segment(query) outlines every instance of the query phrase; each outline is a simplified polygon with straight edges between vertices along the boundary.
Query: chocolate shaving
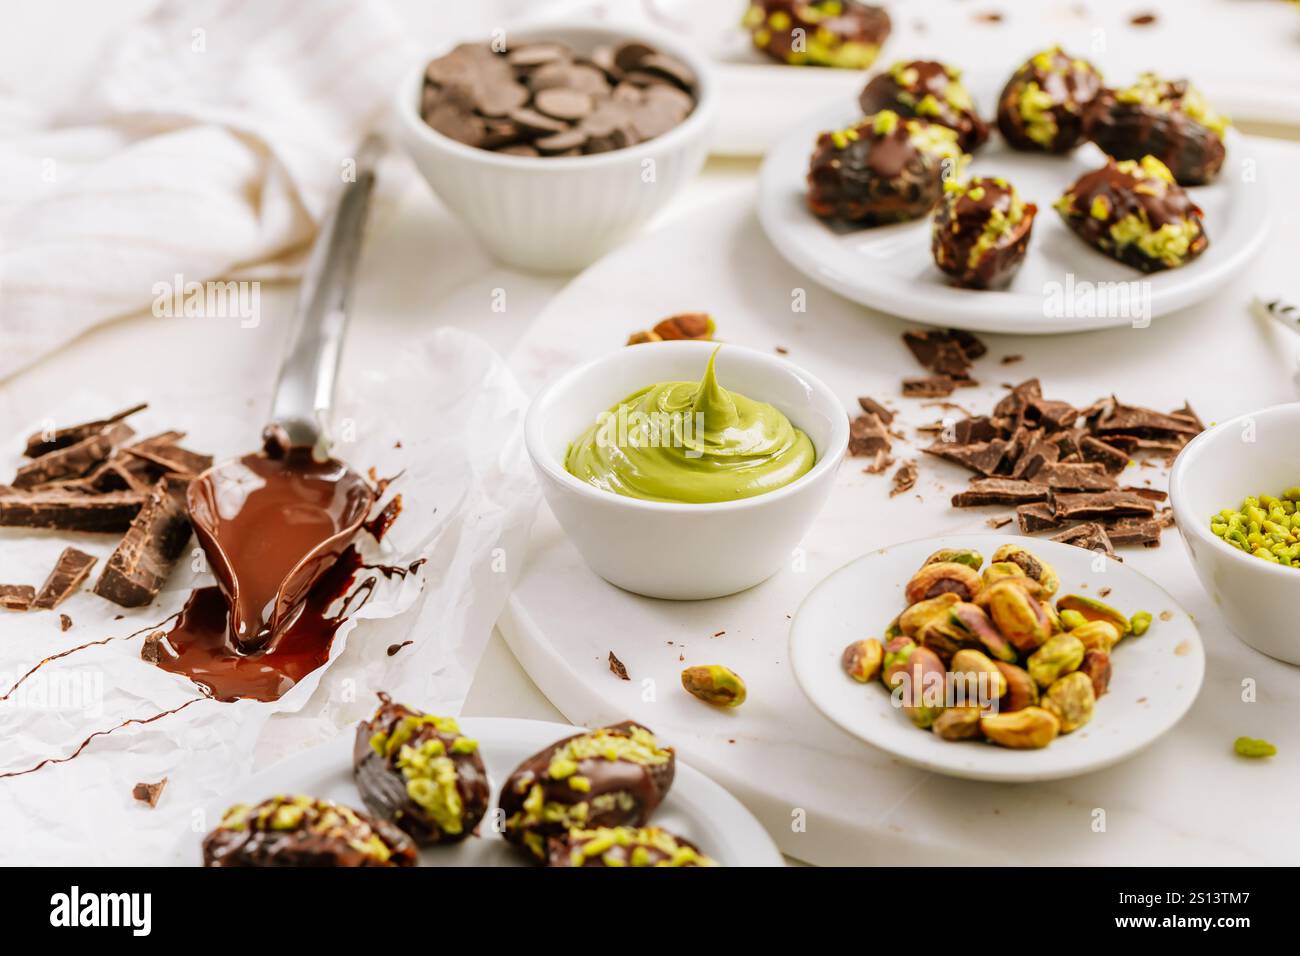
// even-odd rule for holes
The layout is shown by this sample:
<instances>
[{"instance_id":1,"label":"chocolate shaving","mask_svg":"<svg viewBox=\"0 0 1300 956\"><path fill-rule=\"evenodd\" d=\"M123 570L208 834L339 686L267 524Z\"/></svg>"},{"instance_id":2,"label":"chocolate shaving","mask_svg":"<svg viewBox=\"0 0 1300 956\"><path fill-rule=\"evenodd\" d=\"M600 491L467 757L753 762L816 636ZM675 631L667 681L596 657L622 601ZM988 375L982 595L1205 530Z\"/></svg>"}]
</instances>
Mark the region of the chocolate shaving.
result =
<instances>
[{"instance_id":1,"label":"chocolate shaving","mask_svg":"<svg viewBox=\"0 0 1300 956\"><path fill-rule=\"evenodd\" d=\"M915 485L918 475L918 468L916 462L910 460L900 465L892 477L891 483L890 498L911 490Z\"/></svg>"},{"instance_id":2,"label":"chocolate shaving","mask_svg":"<svg viewBox=\"0 0 1300 956\"><path fill-rule=\"evenodd\" d=\"M88 576L98 558L72 547L66 547L60 555L53 570L49 574L32 603L34 609L53 610L74 592Z\"/></svg>"},{"instance_id":3,"label":"chocolate shaving","mask_svg":"<svg viewBox=\"0 0 1300 956\"><path fill-rule=\"evenodd\" d=\"M151 808L155 808L168 781L167 776L158 782L154 783L141 782L134 785L132 792L134 799L147 804Z\"/></svg>"},{"instance_id":4,"label":"chocolate shaving","mask_svg":"<svg viewBox=\"0 0 1300 956\"><path fill-rule=\"evenodd\" d=\"M24 455L29 458L36 458L77 443L98 433L132 415L147 408L147 403L140 403L106 418L63 428L48 434L40 432L32 434L27 440Z\"/></svg>"},{"instance_id":5,"label":"chocolate shaving","mask_svg":"<svg viewBox=\"0 0 1300 956\"><path fill-rule=\"evenodd\" d=\"M871 397L863 396L858 398L859 405L863 412L874 415L886 426L890 425L895 417L895 413Z\"/></svg>"},{"instance_id":6,"label":"chocolate shaving","mask_svg":"<svg viewBox=\"0 0 1300 956\"><path fill-rule=\"evenodd\" d=\"M1109 538L1115 546L1138 546L1153 547L1159 545L1161 536L1161 524L1153 519L1125 519L1111 523L1106 527Z\"/></svg>"},{"instance_id":7,"label":"chocolate shaving","mask_svg":"<svg viewBox=\"0 0 1300 956\"><path fill-rule=\"evenodd\" d=\"M118 423L100 432L75 443L44 454L18 469L11 486L20 489L30 489L62 479L80 478L109 456L117 446L128 440L135 433L128 425Z\"/></svg>"},{"instance_id":8,"label":"chocolate shaving","mask_svg":"<svg viewBox=\"0 0 1300 956\"><path fill-rule=\"evenodd\" d=\"M36 594L35 587L28 585L0 584L0 609L16 611L27 611L31 606Z\"/></svg>"},{"instance_id":9,"label":"chocolate shaving","mask_svg":"<svg viewBox=\"0 0 1300 956\"><path fill-rule=\"evenodd\" d=\"M952 394L956 387L956 382L947 376L941 375L923 378L912 378L904 379L902 383L902 396L910 398L939 398L946 397Z\"/></svg>"},{"instance_id":10,"label":"chocolate shaving","mask_svg":"<svg viewBox=\"0 0 1300 956\"><path fill-rule=\"evenodd\" d=\"M1050 492L1047 486L1039 483L1005 478L974 479L968 489L953 496L951 504L955 507L974 507L988 505L1015 505L1032 502L1046 501Z\"/></svg>"},{"instance_id":11,"label":"chocolate shaving","mask_svg":"<svg viewBox=\"0 0 1300 956\"><path fill-rule=\"evenodd\" d=\"M87 532L125 532L143 506L146 495L134 492L112 492L93 496L61 489L41 490L26 492L0 486L0 526Z\"/></svg>"},{"instance_id":12,"label":"chocolate shaving","mask_svg":"<svg viewBox=\"0 0 1300 956\"><path fill-rule=\"evenodd\" d=\"M95 593L124 607L134 607L149 603L160 591L173 565L190 537L191 527L185 500L186 479L168 475L154 487L137 516L109 560L94 589Z\"/></svg>"},{"instance_id":13,"label":"chocolate shaving","mask_svg":"<svg viewBox=\"0 0 1300 956\"><path fill-rule=\"evenodd\" d=\"M1110 492L1061 494L1055 495L1052 500L1055 516L1062 520L1117 518L1130 516L1149 517L1155 513L1155 505L1144 497L1119 490Z\"/></svg>"},{"instance_id":14,"label":"chocolate shaving","mask_svg":"<svg viewBox=\"0 0 1300 956\"><path fill-rule=\"evenodd\" d=\"M1106 473L1100 465L1091 463L1057 463L1044 466L1034 474L1034 481L1046 483L1053 491L1075 492L1080 491L1106 491L1117 489L1116 479Z\"/></svg>"},{"instance_id":15,"label":"chocolate shaving","mask_svg":"<svg viewBox=\"0 0 1300 956\"><path fill-rule=\"evenodd\" d=\"M626 681L630 680L628 672L625 666L611 650L608 656L608 663L610 671L619 679Z\"/></svg>"},{"instance_id":16,"label":"chocolate shaving","mask_svg":"<svg viewBox=\"0 0 1300 956\"><path fill-rule=\"evenodd\" d=\"M68 631L74 625L71 617L64 613L59 614L60 630L64 632Z\"/></svg>"},{"instance_id":17,"label":"chocolate shaving","mask_svg":"<svg viewBox=\"0 0 1300 956\"><path fill-rule=\"evenodd\" d=\"M1018 524L1022 532L1028 534L1048 530L1055 530L1061 528L1063 523L1055 517L1053 508L1045 502L1037 502L1019 506L1016 511Z\"/></svg>"},{"instance_id":18,"label":"chocolate shaving","mask_svg":"<svg viewBox=\"0 0 1300 956\"><path fill-rule=\"evenodd\" d=\"M1085 461L1100 463L1109 474L1115 475L1123 471L1129 461L1129 457L1126 452L1110 444L1092 436L1088 435L1081 438L1078 443L1079 450Z\"/></svg>"},{"instance_id":19,"label":"chocolate shaving","mask_svg":"<svg viewBox=\"0 0 1300 956\"><path fill-rule=\"evenodd\" d=\"M926 453L938 456L957 463L982 475L991 476L997 472L1006 454L1008 443L998 438L992 441L967 444L940 441L921 449Z\"/></svg>"},{"instance_id":20,"label":"chocolate shaving","mask_svg":"<svg viewBox=\"0 0 1300 956\"><path fill-rule=\"evenodd\" d=\"M1050 540L1070 544L1088 550L1095 551L1100 550L1109 555L1114 555L1114 548L1105 528L1101 524L1090 522L1073 526L1053 536Z\"/></svg>"}]
</instances>

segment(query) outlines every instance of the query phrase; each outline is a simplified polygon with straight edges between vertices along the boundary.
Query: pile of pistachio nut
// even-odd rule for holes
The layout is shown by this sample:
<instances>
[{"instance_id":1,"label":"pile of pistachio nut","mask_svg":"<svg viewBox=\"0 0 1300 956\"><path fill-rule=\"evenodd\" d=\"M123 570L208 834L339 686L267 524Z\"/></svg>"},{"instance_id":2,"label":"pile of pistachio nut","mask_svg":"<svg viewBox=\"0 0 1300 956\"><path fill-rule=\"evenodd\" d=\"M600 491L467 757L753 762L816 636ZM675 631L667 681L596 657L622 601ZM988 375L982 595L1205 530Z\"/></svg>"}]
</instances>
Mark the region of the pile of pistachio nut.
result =
<instances>
[{"instance_id":1,"label":"pile of pistachio nut","mask_svg":"<svg viewBox=\"0 0 1300 956\"><path fill-rule=\"evenodd\" d=\"M915 725L950 741L982 739L1013 749L1036 749L1048 746L1059 734L1072 732L1091 721L1096 700L1106 692L1111 673L1111 653L1126 636L1140 637L1151 625L1151 614L1139 611L1130 618L1101 601L1072 593L1055 599L1060 579L1051 566L1014 542L999 547L986 567L979 551L949 548L932 554L905 586L908 607L887 628L883 642L873 638L854 642L843 651L842 667L849 676L864 684L880 678Z\"/></svg>"}]
</instances>

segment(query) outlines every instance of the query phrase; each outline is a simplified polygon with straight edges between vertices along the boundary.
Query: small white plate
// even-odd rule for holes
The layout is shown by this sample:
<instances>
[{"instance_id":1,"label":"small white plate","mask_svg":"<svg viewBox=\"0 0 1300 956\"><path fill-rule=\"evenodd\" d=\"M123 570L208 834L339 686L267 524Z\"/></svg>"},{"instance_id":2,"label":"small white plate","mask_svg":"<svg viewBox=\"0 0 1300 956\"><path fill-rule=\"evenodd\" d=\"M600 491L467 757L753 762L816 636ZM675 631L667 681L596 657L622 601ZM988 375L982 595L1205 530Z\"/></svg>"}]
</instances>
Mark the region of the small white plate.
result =
<instances>
[{"instance_id":1,"label":"small white plate","mask_svg":"<svg viewBox=\"0 0 1300 956\"><path fill-rule=\"evenodd\" d=\"M1194 702L1204 675L1204 652L1199 634L1189 615L1160 586L1111 558L1094 567L1093 552L1060 543L989 534L948 536L908 542L869 553L831 574L810 593L796 613L790 630L791 658L797 682L816 708L847 732L911 764L945 775L972 779L1017 782L1063 778L1097 770L1132 756L1174 726ZM902 589L927 556L942 548L967 547L980 551L987 559L1000 545L1011 542L1027 546L1054 566L1062 581L1058 595L1073 593L1096 596L1105 588L1111 589L1103 600L1130 615L1144 609L1155 616L1150 630L1140 638L1126 637L1112 655L1113 674L1108 692L1098 700L1093 719L1080 730L1059 737L1043 750L1014 751L978 741L950 742L915 727L891 702L890 694L879 681L864 686L845 675L840 666L841 652L854 640L880 636L892 618L905 606Z\"/></svg>"},{"instance_id":2,"label":"small white plate","mask_svg":"<svg viewBox=\"0 0 1300 956\"><path fill-rule=\"evenodd\" d=\"M770 837L748 810L719 785L678 760L673 786L650 822L690 841L724 866L783 866L784 860ZM252 776L234 791L204 808L204 817L213 827L231 804L256 802L277 794L304 794L366 809L352 778L352 735L351 731ZM582 730L559 723L505 718L462 718L459 723L466 736L478 740L495 800L501 784L523 760L554 742ZM523 855L490 830L491 809L480 829L480 835L449 846L425 848L420 851L421 866L529 866ZM203 833L186 832L173 852L173 865L190 866L200 864Z\"/></svg>"},{"instance_id":3,"label":"small white plate","mask_svg":"<svg viewBox=\"0 0 1300 956\"><path fill-rule=\"evenodd\" d=\"M767 156L760 173L758 214L766 235L783 257L808 277L853 301L902 317L932 324L988 332L1047 334L1091 330L1139 323L1203 300L1236 273L1266 238L1268 214L1267 184L1246 174L1248 143L1231 131L1226 141L1228 156L1223 172L1215 184L1188 190L1204 211L1210 248L1185 267L1146 276L1092 249L1067 228L1051 205L1081 174L1104 164L1105 156L1090 143L1066 157L1041 156L1007 149L994 130L989 143L975 153L969 174L1003 176L1039 208L1025 261L1006 290L979 291L954 288L932 262L929 218L873 228L849 228L827 223L809 212L805 199L808 164L818 132L842 128L861 118L856 103L849 101L818 114L791 130ZM1098 284L1126 283L1133 298L1116 301L1120 308L1090 308L1084 292ZM1149 292L1149 317L1144 299Z\"/></svg>"}]
</instances>

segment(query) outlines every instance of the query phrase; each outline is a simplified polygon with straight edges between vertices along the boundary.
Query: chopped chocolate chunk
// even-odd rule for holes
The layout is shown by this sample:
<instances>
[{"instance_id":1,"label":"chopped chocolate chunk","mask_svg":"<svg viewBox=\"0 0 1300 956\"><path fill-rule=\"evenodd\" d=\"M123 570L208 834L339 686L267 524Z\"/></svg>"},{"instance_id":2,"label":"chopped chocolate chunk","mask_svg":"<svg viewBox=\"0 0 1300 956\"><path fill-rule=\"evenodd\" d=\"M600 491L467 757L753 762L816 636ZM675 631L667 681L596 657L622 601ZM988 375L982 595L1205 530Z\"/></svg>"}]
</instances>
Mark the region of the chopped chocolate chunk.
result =
<instances>
[{"instance_id":1,"label":"chopped chocolate chunk","mask_svg":"<svg viewBox=\"0 0 1300 956\"><path fill-rule=\"evenodd\" d=\"M1042 397L1040 381L1035 378L1010 387L1010 392L995 405L992 414L993 418L1014 418L1023 414L1029 402Z\"/></svg>"},{"instance_id":2,"label":"chopped chocolate chunk","mask_svg":"<svg viewBox=\"0 0 1300 956\"><path fill-rule=\"evenodd\" d=\"M1052 500L1056 517L1061 520L1098 519L1132 516L1142 517L1154 515L1155 505L1143 497L1130 493L1117 490L1097 493L1056 494Z\"/></svg>"},{"instance_id":3,"label":"chopped chocolate chunk","mask_svg":"<svg viewBox=\"0 0 1300 956\"><path fill-rule=\"evenodd\" d=\"M1062 522L1056 518L1052 506L1044 502L1036 502L1023 505L1017 508L1017 519L1020 530L1024 533L1029 534L1047 530L1054 530L1062 527Z\"/></svg>"},{"instance_id":4,"label":"chopped chocolate chunk","mask_svg":"<svg viewBox=\"0 0 1300 956\"><path fill-rule=\"evenodd\" d=\"M619 679L626 681L630 680L628 672L625 666L617 656L611 650L608 655L608 663L610 671Z\"/></svg>"},{"instance_id":5,"label":"chopped chocolate chunk","mask_svg":"<svg viewBox=\"0 0 1300 956\"><path fill-rule=\"evenodd\" d=\"M35 587L28 585L0 584L0 609L19 611L27 611L31 606L36 594Z\"/></svg>"},{"instance_id":6,"label":"chopped chocolate chunk","mask_svg":"<svg viewBox=\"0 0 1300 956\"><path fill-rule=\"evenodd\" d=\"M1059 453L1059 460L1063 461L1076 459L1079 455L1079 442L1083 434L1072 430L1059 432L1047 439L1057 446Z\"/></svg>"},{"instance_id":7,"label":"chopped chocolate chunk","mask_svg":"<svg viewBox=\"0 0 1300 956\"><path fill-rule=\"evenodd\" d=\"M67 631L73 626L73 620L66 614L62 613L59 615L60 629L63 633Z\"/></svg>"},{"instance_id":8,"label":"chopped chocolate chunk","mask_svg":"<svg viewBox=\"0 0 1300 956\"><path fill-rule=\"evenodd\" d=\"M70 445L44 454L19 468L12 482L13 488L28 489L57 480L78 478L86 474L110 455L117 446L128 440L135 433L129 426L119 423L110 426L103 431Z\"/></svg>"},{"instance_id":9,"label":"chopped chocolate chunk","mask_svg":"<svg viewBox=\"0 0 1300 956\"><path fill-rule=\"evenodd\" d=\"M1027 420L1040 422L1047 431L1057 431L1072 427L1079 415L1078 410L1068 403L1061 401L1049 400L1039 397L1028 401L1024 411L1024 416Z\"/></svg>"},{"instance_id":10,"label":"chopped chocolate chunk","mask_svg":"<svg viewBox=\"0 0 1300 956\"><path fill-rule=\"evenodd\" d=\"M50 610L55 608L77 590L88 575L98 558L72 547L66 547L60 555L54 568L50 573L32 603L33 608Z\"/></svg>"},{"instance_id":11,"label":"chopped chocolate chunk","mask_svg":"<svg viewBox=\"0 0 1300 956\"><path fill-rule=\"evenodd\" d=\"M956 380L969 378L969 370L973 361L987 353L987 347L975 335L957 330L944 331L930 330L924 332L910 331L903 333L903 340L921 366L939 375L945 375Z\"/></svg>"},{"instance_id":12,"label":"chopped chocolate chunk","mask_svg":"<svg viewBox=\"0 0 1300 956\"><path fill-rule=\"evenodd\" d=\"M870 414L874 415L883 423L887 426L892 423L895 413L871 397L863 396L858 398L859 405L864 412Z\"/></svg>"},{"instance_id":13,"label":"chopped chocolate chunk","mask_svg":"<svg viewBox=\"0 0 1300 956\"><path fill-rule=\"evenodd\" d=\"M1009 354L1003 356L1000 360L1000 364L1005 365L1015 364L1023 361L1024 356L1020 354Z\"/></svg>"},{"instance_id":14,"label":"chopped chocolate chunk","mask_svg":"<svg viewBox=\"0 0 1300 956\"><path fill-rule=\"evenodd\" d=\"M1079 442L1079 449L1085 461L1100 463L1110 475L1114 475L1123 471L1129 462L1128 453L1108 443L1086 434Z\"/></svg>"},{"instance_id":15,"label":"chopped chocolate chunk","mask_svg":"<svg viewBox=\"0 0 1300 956\"><path fill-rule=\"evenodd\" d=\"M1011 477L1021 479L1030 480L1034 479L1044 466L1056 464L1060 457L1060 449L1057 444L1039 439L1034 441L1017 459L1011 473Z\"/></svg>"},{"instance_id":16,"label":"chopped chocolate chunk","mask_svg":"<svg viewBox=\"0 0 1300 956\"><path fill-rule=\"evenodd\" d=\"M910 398L941 398L952 394L956 387L954 380L945 375L939 375L921 378L907 378L902 381L902 396Z\"/></svg>"},{"instance_id":17,"label":"chopped chocolate chunk","mask_svg":"<svg viewBox=\"0 0 1300 956\"><path fill-rule=\"evenodd\" d=\"M1152 501L1159 502L1165 502L1168 498L1168 493L1159 489L1141 486L1125 486L1121 490L1139 495Z\"/></svg>"},{"instance_id":18,"label":"chopped chocolate chunk","mask_svg":"<svg viewBox=\"0 0 1300 956\"><path fill-rule=\"evenodd\" d=\"M1099 417L1094 428L1099 434L1120 433L1150 439L1167 439L1173 435L1194 435L1203 429L1197 427L1197 423L1179 415L1166 415L1147 408L1124 405L1115 400L1107 413Z\"/></svg>"},{"instance_id":19,"label":"chopped chocolate chunk","mask_svg":"<svg viewBox=\"0 0 1300 956\"><path fill-rule=\"evenodd\" d=\"M413 644L413 640L407 640L402 642L390 644L386 650L386 654L390 657L394 656L398 653L405 647Z\"/></svg>"},{"instance_id":20,"label":"chopped chocolate chunk","mask_svg":"<svg viewBox=\"0 0 1300 956\"><path fill-rule=\"evenodd\" d=\"M996 473L1004 458L1009 444L999 439L994 441L967 444L939 441L921 449L927 453L952 461L982 475L991 476Z\"/></svg>"},{"instance_id":21,"label":"chopped chocolate chunk","mask_svg":"<svg viewBox=\"0 0 1300 956\"><path fill-rule=\"evenodd\" d=\"M186 479L168 476L155 486L117 548L110 557L94 589L95 593L122 606L132 607L146 605L157 595L190 536L191 526L185 501Z\"/></svg>"},{"instance_id":22,"label":"chopped chocolate chunk","mask_svg":"<svg viewBox=\"0 0 1300 956\"><path fill-rule=\"evenodd\" d=\"M1116 489L1117 485L1114 478L1106 473L1101 465L1093 463L1055 463L1043 467L1033 477L1035 481L1046 483L1054 491L1107 491Z\"/></svg>"},{"instance_id":23,"label":"chopped chocolate chunk","mask_svg":"<svg viewBox=\"0 0 1300 956\"><path fill-rule=\"evenodd\" d=\"M1124 519L1107 524L1107 532L1112 543L1117 546L1158 546L1161 536L1161 524L1155 519Z\"/></svg>"},{"instance_id":24,"label":"chopped chocolate chunk","mask_svg":"<svg viewBox=\"0 0 1300 956\"><path fill-rule=\"evenodd\" d=\"M0 486L0 526L49 529L89 532L125 532L141 509L146 496L135 492L112 492L93 496L61 489L41 490L26 492Z\"/></svg>"},{"instance_id":25,"label":"chopped chocolate chunk","mask_svg":"<svg viewBox=\"0 0 1300 956\"><path fill-rule=\"evenodd\" d=\"M36 458L77 443L98 433L147 407L147 403L140 403L107 418L66 427L47 434L40 431L28 437L24 454L30 458Z\"/></svg>"},{"instance_id":26,"label":"chopped chocolate chunk","mask_svg":"<svg viewBox=\"0 0 1300 956\"><path fill-rule=\"evenodd\" d=\"M973 480L967 489L953 496L951 504L955 507L973 507L987 505L1016 505L1047 500L1049 490L1046 485L1036 483L1005 478L982 478Z\"/></svg>"},{"instance_id":27,"label":"chopped chocolate chunk","mask_svg":"<svg viewBox=\"0 0 1300 956\"><path fill-rule=\"evenodd\" d=\"M152 808L157 806L163 791L168 781L168 777L163 777L160 781L153 783L140 782L134 785L132 792L134 799L147 804Z\"/></svg>"},{"instance_id":28,"label":"chopped chocolate chunk","mask_svg":"<svg viewBox=\"0 0 1300 956\"><path fill-rule=\"evenodd\" d=\"M874 414L866 413L851 420L848 453L852 456L874 455L882 451L888 452L892 444L885 424Z\"/></svg>"},{"instance_id":29,"label":"chopped chocolate chunk","mask_svg":"<svg viewBox=\"0 0 1300 956\"><path fill-rule=\"evenodd\" d=\"M910 460L901 464L892 477L891 484L890 497L904 493L914 488L918 475L918 468L916 462Z\"/></svg>"},{"instance_id":30,"label":"chopped chocolate chunk","mask_svg":"<svg viewBox=\"0 0 1300 956\"><path fill-rule=\"evenodd\" d=\"M147 636L142 644L141 653L141 659L146 663L157 664L162 658L162 648L166 640L167 635L165 631L157 630L152 632Z\"/></svg>"},{"instance_id":31,"label":"chopped chocolate chunk","mask_svg":"<svg viewBox=\"0 0 1300 956\"><path fill-rule=\"evenodd\" d=\"M143 443L139 443L122 449L125 453L142 459L156 466L165 472L186 475L194 477L211 467L213 458L170 443L159 446Z\"/></svg>"},{"instance_id":32,"label":"chopped chocolate chunk","mask_svg":"<svg viewBox=\"0 0 1300 956\"><path fill-rule=\"evenodd\" d=\"M1049 540L1070 544L1088 550L1095 551L1099 550L1110 555L1114 555L1114 548L1105 528L1100 524L1092 522L1075 525L1055 535Z\"/></svg>"}]
</instances>

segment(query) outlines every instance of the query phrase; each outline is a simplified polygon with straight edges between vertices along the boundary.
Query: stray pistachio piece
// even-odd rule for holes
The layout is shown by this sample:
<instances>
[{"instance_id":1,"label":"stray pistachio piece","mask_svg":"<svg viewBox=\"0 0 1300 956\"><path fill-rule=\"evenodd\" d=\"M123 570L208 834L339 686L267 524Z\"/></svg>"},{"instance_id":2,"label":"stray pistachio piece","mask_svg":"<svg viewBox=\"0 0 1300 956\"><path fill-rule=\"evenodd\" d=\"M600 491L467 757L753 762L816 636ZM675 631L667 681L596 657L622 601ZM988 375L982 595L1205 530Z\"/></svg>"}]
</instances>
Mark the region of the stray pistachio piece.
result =
<instances>
[{"instance_id":1,"label":"stray pistachio piece","mask_svg":"<svg viewBox=\"0 0 1300 956\"><path fill-rule=\"evenodd\" d=\"M1122 638L1129 633L1131 627L1129 618L1113 607L1095 599L1075 594L1063 596L1057 600L1057 610L1061 612L1069 610L1076 611L1089 621L1103 620L1113 623Z\"/></svg>"},{"instance_id":2,"label":"stray pistachio piece","mask_svg":"<svg viewBox=\"0 0 1300 956\"><path fill-rule=\"evenodd\" d=\"M1073 630L1087 623L1087 619L1082 614L1077 611L1071 610L1059 611L1059 617L1063 628L1068 631Z\"/></svg>"},{"instance_id":3,"label":"stray pistachio piece","mask_svg":"<svg viewBox=\"0 0 1300 956\"><path fill-rule=\"evenodd\" d=\"M884 648L879 640L872 638L853 642L845 648L841 660L842 668L848 676L861 683L868 683L875 679L879 674L883 659Z\"/></svg>"},{"instance_id":4,"label":"stray pistachio piece","mask_svg":"<svg viewBox=\"0 0 1300 956\"><path fill-rule=\"evenodd\" d=\"M980 719L980 728L985 737L1001 746L1013 749L1040 749L1049 745L1059 733L1061 728L1059 719L1051 712L1035 705L1020 710L985 716Z\"/></svg>"},{"instance_id":5,"label":"stray pistachio piece","mask_svg":"<svg viewBox=\"0 0 1300 956\"><path fill-rule=\"evenodd\" d=\"M1130 633L1135 637L1143 636L1149 629L1152 622L1152 616L1150 612L1140 611L1133 615L1130 621Z\"/></svg>"},{"instance_id":6,"label":"stray pistachio piece","mask_svg":"<svg viewBox=\"0 0 1300 956\"><path fill-rule=\"evenodd\" d=\"M1211 531L1230 545L1246 553L1271 563L1300 569L1300 486L1285 490L1280 497L1265 495L1246 498L1239 509L1224 509L1210 518Z\"/></svg>"},{"instance_id":7,"label":"stray pistachio piece","mask_svg":"<svg viewBox=\"0 0 1300 956\"><path fill-rule=\"evenodd\" d=\"M1079 640L1086 650L1100 650L1109 654L1120 640L1120 633L1117 627L1110 621L1097 620L1086 622L1069 630L1069 634Z\"/></svg>"},{"instance_id":8,"label":"stray pistachio piece","mask_svg":"<svg viewBox=\"0 0 1300 956\"><path fill-rule=\"evenodd\" d=\"M1049 639L1028 658L1027 669L1040 688L1047 688L1053 684L1061 677L1078 669L1083 660L1086 650L1082 642L1073 634L1060 634Z\"/></svg>"},{"instance_id":9,"label":"stray pistachio piece","mask_svg":"<svg viewBox=\"0 0 1300 956\"><path fill-rule=\"evenodd\" d=\"M694 666L684 669L681 673L682 686L688 692L699 699L714 706L737 707L744 703L747 695L745 683L735 672L724 666L715 664Z\"/></svg>"},{"instance_id":10,"label":"stray pistachio piece","mask_svg":"<svg viewBox=\"0 0 1300 956\"><path fill-rule=\"evenodd\" d=\"M1236 754L1249 758L1265 758L1274 756L1277 752L1276 746L1266 740L1241 736L1234 741L1234 750Z\"/></svg>"}]
</instances>

